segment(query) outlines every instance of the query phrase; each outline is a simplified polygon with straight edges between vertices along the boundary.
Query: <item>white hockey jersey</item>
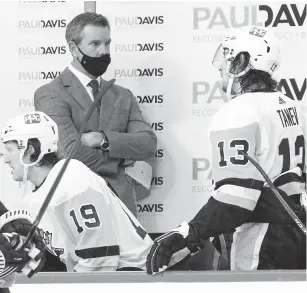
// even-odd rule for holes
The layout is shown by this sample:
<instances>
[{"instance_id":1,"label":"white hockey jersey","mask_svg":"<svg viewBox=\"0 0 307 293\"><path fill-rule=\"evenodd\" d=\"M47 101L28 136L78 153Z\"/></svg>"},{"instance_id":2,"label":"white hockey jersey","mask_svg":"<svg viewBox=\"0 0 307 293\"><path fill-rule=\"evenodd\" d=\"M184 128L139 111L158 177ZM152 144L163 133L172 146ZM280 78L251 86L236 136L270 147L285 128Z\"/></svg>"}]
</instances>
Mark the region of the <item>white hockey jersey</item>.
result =
<instances>
[{"instance_id":1,"label":"white hockey jersey","mask_svg":"<svg viewBox=\"0 0 307 293\"><path fill-rule=\"evenodd\" d=\"M214 117L210 126L209 133L212 152L212 173L215 189L212 196L217 201L232 207L236 207L237 213L232 214L232 222L244 223L235 229L231 253L231 270L250 270L257 269L262 242L269 228L269 224L284 218L283 213L287 214L284 210L280 210L278 200L272 200L264 209L260 208L261 204L269 199L262 193L266 184L265 180L253 164L248 161L243 155L238 155L238 150L243 150L256 161L257 161L277 187L284 191L288 200L300 207L302 194L306 193L304 176L305 166L306 120L297 103L279 92L259 92L255 93L247 93L237 97L224 106ZM223 231L223 227L229 226L229 218L217 215L217 211L212 211L212 217L208 216L207 222L203 221L202 225L199 229L210 231ZM227 214L226 207L223 213Z\"/></svg>"},{"instance_id":2,"label":"white hockey jersey","mask_svg":"<svg viewBox=\"0 0 307 293\"><path fill-rule=\"evenodd\" d=\"M125 267L134 267L145 269L146 257L153 242L139 222L107 185L104 179L93 172L81 162L72 159L68 166L39 225L40 231L43 236L49 251L60 258L66 265L68 271L86 272L91 271L112 271ZM32 217L36 216L49 190L60 170L65 160L61 160L52 169L39 189L25 196L27 203L26 209L30 212Z\"/></svg>"},{"instance_id":3,"label":"white hockey jersey","mask_svg":"<svg viewBox=\"0 0 307 293\"><path fill-rule=\"evenodd\" d=\"M238 154L237 150L243 150L256 160L272 180L279 176L290 172L302 176L305 160L306 119L295 102L279 92L258 92L256 93L247 93L237 97L224 106L214 117L210 126L209 133L212 151L212 173L216 190L213 196L220 201L236 205L249 210L253 210L259 197L264 179L257 169L242 155ZM304 184L297 182L288 182L285 175L284 183L278 186L290 195L304 192ZM225 180L230 182L225 184Z\"/></svg>"}]
</instances>

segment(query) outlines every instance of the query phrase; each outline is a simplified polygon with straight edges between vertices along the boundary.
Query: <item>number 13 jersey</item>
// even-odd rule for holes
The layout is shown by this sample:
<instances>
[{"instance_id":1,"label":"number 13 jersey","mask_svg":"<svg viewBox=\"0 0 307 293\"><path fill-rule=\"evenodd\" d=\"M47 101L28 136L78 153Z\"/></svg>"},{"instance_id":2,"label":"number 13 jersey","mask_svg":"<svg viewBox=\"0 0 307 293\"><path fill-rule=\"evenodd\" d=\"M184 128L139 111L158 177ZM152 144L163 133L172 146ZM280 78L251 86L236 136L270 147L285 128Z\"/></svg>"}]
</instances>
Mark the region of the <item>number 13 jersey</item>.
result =
<instances>
[{"instance_id":1,"label":"number 13 jersey","mask_svg":"<svg viewBox=\"0 0 307 293\"><path fill-rule=\"evenodd\" d=\"M236 205L249 210L254 210L264 184L264 179L257 169L242 155L238 155L238 150L242 150L257 161L277 187L283 190L290 196L304 192L304 178L303 174L305 162L305 144L306 120L297 103L279 92L258 92L244 94L233 99L227 104L214 116L209 129L209 133L212 155L212 174L215 186L214 197L223 202Z\"/></svg>"},{"instance_id":2,"label":"number 13 jersey","mask_svg":"<svg viewBox=\"0 0 307 293\"><path fill-rule=\"evenodd\" d=\"M212 175L214 186L214 190L207 203L189 223L197 231L201 238L215 237L223 233L231 235L234 230L231 248L231 270L282 269L297 269L307 264L300 263L305 259L302 255L306 254L306 238L285 210L260 173L244 156L239 154L237 150L242 150L255 160L268 175L283 197L300 218L302 222L306 222L306 213L301 203L302 194L305 194L305 177L303 173L305 160L305 144L306 122L297 102L293 101L279 92L259 92L255 93L246 93L233 99L222 107L214 116L209 127L209 137L212 155Z\"/></svg>"}]
</instances>

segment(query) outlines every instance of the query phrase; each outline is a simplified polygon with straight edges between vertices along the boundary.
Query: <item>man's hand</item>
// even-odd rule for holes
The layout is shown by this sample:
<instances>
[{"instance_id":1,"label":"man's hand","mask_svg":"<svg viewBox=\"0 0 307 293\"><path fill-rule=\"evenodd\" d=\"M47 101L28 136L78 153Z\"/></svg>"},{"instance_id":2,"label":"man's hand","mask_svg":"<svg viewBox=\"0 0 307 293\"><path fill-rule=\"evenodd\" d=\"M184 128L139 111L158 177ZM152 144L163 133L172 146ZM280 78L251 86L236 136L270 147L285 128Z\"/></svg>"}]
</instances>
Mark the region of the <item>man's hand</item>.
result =
<instances>
[{"instance_id":1,"label":"man's hand","mask_svg":"<svg viewBox=\"0 0 307 293\"><path fill-rule=\"evenodd\" d=\"M31 242L26 248L22 248L23 242L26 238L16 233L0 233L0 279L5 278L15 272L24 272L30 278L35 272L39 271L42 267L43 263L42 259L40 255L41 251L36 248Z\"/></svg>"},{"instance_id":2,"label":"man's hand","mask_svg":"<svg viewBox=\"0 0 307 293\"><path fill-rule=\"evenodd\" d=\"M87 133L83 133L81 137L81 143L86 146L93 148L97 148L101 146L100 145L104 138L103 134L99 132L89 132Z\"/></svg>"},{"instance_id":3,"label":"man's hand","mask_svg":"<svg viewBox=\"0 0 307 293\"><path fill-rule=\"evenodd\" d=\"M155 239L154 243L147 257L146 266L146 270L147 274L154 274L162 272L171 266L196 252L200 250L195 247L191 250L187 248L188 244L186 239L189 234L190 227L188 223L183 222L180 226L161 236Z\"/></svg>"},{"instance_id":4,"label":"man's hand","mask_svg":"<svg viewBox=\"0 0 307 293\"><path fill-rule=\"evenodd\" d=\"M23 268L22 267L26 265L26 264L29 259L27 251L23 250L16 250L22 245L23 241L22 242L22 237L16 233L0 233L0 273L4 271L7 266L13 266L18 267L19 265L21 270Z\"/></svg>"},{"instance_id":5,"label":"man's hand","mask_svg":"<svg viewBox=\"0 0 307 293\"><path fill-rule=\"evenodd\" d=\"M36 232L34 234L28 246L22 250L20 250L22 246L23 242L28 234L32 226L30 217L28 212L24 210L12 210L14 211L9 211L0 217L0 232L4 235L14 235L14 237L10 239L11 244L15 251L21 254L26 255L26 258L23 257L20 264L18 264L18 268L21 267L23 268L23 273L27 275L29 278L33 276L33 274L39 272L43 267L45 260L45 252L46 248L45 243L41 236ZM16 238L18 240L16 243Z\"/></svg>"}]
</instances>

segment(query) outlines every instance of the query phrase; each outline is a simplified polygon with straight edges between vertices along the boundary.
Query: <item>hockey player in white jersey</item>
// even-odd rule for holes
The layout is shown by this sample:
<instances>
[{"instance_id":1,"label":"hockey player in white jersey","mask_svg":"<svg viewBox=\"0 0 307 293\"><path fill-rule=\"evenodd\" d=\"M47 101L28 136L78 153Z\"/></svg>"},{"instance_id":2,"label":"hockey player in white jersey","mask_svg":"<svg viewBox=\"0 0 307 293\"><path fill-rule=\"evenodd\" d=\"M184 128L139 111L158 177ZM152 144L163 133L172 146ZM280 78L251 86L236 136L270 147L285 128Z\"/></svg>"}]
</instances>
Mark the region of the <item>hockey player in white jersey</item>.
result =
<instances>
[{"instance_id":1,"label":"hockey player in white jersey","mask_svg":"<svg viewBox=\"0 0 307 293\"><path fill-rule=\"evenodd\" d=\"M133 270L145 270L146 257L152 244L152 240L138 221L108 186L107 182L79 161L72 159L69 163L67 168L39 225L40 233L44 239L49 252L56 256L66 265L67 271L87 272L100 271ZM65 160L58 161L56 155L58 140L58 133L57 126L51 118L42 112L30 112L19 116L9 121L2 131L1 136L5 148L4 160L12 169L13 180L24 182L28 179L36 188L24 196L25 208L29 210L33 218L36 216L48 192Z\"/></svg>"},{"instance_id":2,"label":"hockey player in white jersey","mask_svg":"<svg viewBox=\"0 0 307 293\"><path fill-rule=\"evenodd\" d=\"M170 232L156 239L147 259L147 273L152 274L160 272L166 269L179 259L202 250L204 241L211 237L215 237L223 233L230 233L235 230L231 247L230 260L231 270L292 269L306 269L306 237L296 225L268 186L259 172L238 150L242 150L257 162L264 169L286 201L303 223L306 223L305 178L303 174L305 167L305 148L306 122L296 103L278 91L278 83L272 78L273 74L280 66L280 51L265 28L253 27L244 29L236 36L227 37L220 45L213 59L213 65L220 71L223 89L232 99L214 115L209 128L209 137L212 154L212 175L214 182L214 190L208 201L190 222L185 222Z\"/></svg>"}]
</instances>

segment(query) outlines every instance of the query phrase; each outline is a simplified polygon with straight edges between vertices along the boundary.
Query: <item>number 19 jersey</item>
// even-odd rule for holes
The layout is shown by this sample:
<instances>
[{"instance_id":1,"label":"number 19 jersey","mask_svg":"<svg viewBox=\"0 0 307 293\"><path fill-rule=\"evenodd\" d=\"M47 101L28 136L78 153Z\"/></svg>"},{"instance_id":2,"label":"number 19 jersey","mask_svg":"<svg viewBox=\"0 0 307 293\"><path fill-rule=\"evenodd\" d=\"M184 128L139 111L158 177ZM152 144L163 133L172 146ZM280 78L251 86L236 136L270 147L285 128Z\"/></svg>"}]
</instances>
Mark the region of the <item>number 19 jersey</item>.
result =
<instances>
[{"instance_id":1,"label":"number 19 jersey","mask_svg":"<svg viewBox=\"0 0 307 293\"><path fill-rule=\"evenodd\" d=\"M45 241L48 249L51 253L59 257L61 261L65 263L68 271L88 272L95 271L112 271L126 267L145 269L146 257L153 242L139 222L108 186L105 180L93 172L82 163L76 160L71 160L39 225L39 230ZM61 168L65 160L61 160L55 165L46 178L44 183L35 191L25 196L27 203L26 207L30 212L32 217L36 217L42 203Z\"/></svg>"}]
</instances>

